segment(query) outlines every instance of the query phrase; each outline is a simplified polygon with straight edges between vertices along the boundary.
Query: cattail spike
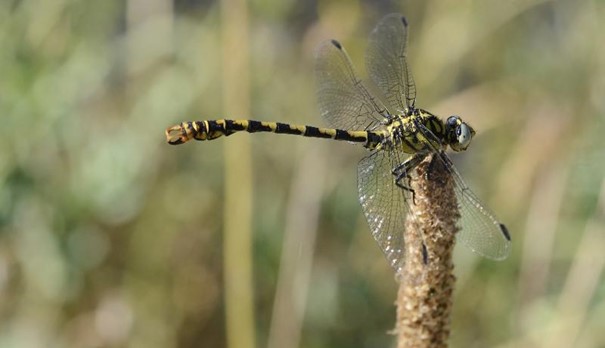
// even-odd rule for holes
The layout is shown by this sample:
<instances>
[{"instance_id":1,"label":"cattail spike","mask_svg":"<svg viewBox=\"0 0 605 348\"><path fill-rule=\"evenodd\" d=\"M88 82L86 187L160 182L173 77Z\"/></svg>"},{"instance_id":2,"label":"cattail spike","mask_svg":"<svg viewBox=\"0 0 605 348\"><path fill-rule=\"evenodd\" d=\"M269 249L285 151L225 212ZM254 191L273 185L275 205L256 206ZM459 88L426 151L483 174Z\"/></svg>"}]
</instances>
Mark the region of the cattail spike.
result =
<instances>
[{"instance_id":1,"label":"cattail spike","mask_svg":"<svg viewBox=\"0 0 605 348\"><path fill-rule=\"evenodd\" d=\"M452 178L445 168L437 153L429 156L417 166L417 175L412 182L415 198L414 217L408 217L405 230L406 249L405 263L399 275L400 283L397 301L397 315L396 332L398 336L398 348L446 347L450 331L450 316L452 305L452 296L455 280L453 272L452 254L458 229L456 225L459 215Z\"/></svg>"}]
</instances>

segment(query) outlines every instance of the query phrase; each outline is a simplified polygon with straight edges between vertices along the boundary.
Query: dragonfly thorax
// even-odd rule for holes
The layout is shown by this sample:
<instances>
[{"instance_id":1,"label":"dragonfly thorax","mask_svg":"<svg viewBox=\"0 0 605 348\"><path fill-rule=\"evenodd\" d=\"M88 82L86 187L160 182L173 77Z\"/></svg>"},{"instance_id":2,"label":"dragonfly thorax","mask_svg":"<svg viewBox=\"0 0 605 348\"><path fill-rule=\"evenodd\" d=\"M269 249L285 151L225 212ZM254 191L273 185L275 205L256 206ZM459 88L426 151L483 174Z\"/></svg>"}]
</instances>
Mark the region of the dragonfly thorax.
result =
<instances>
[{"instance_id":1,"label":"dragonfly thorax","mask_svg":"<svg viewBox=\"0 0 605 348\"><path fill-rule=\"evenodd\" d=\"M392 115L386 124L382 142L379 147L383 149L395 150L400 150L406 153L412 154L442 150L449 146L456 152L466 150L469 145L475 133L474 129L466 123L458 116L449 116L445 123L437 116L423 109L408 109L400 114Z\"/></svg>"},{"instance_id":2,"label":"dragonfly thorax","mask_svg":"<svg viewBox=\"0 0 605 348\"><path fill-rule=\"evenodd\" d=\"M420 109L409 109L399 114L391 115L388 122L385 126L383 141L380 147L384 149L402 151L409 154L414 154L424 152L430 152L435 149L441 150L445 144L445 124L436 116L427 111Z\"/></svg>"}]
</instances>

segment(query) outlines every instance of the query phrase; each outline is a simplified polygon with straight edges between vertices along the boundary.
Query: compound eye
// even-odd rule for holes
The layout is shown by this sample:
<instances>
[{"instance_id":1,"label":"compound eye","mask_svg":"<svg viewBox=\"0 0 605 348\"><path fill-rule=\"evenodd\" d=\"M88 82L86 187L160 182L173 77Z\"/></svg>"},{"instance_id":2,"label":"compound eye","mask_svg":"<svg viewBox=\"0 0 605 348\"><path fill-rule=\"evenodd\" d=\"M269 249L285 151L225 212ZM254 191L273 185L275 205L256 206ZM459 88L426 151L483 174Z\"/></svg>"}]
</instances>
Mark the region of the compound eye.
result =
<instances>
[{"instance_id":1,"label":"compound eye","mask_svg":"<svg viewBox=\"0 0 605 348\"><path fill-rule=\"evenodd\" d=\"M460 122L460 118L459 117L454 115L454 116L449 116L446 122L447 127L452 129L456 127Z\"/></svg>"},{"instance_id":2,"label":"compound eye","mask_svg":"<svg viewBox=\"0 0 605 348\"><path fill-rule=\"evenodd\" d=\"M461 123L456 129L456 135L458 146L456 146L462 149L466 149L469 145L471 141L472 137L472 131L470 127L464 123Z\"/></svg>"}]
</instances>

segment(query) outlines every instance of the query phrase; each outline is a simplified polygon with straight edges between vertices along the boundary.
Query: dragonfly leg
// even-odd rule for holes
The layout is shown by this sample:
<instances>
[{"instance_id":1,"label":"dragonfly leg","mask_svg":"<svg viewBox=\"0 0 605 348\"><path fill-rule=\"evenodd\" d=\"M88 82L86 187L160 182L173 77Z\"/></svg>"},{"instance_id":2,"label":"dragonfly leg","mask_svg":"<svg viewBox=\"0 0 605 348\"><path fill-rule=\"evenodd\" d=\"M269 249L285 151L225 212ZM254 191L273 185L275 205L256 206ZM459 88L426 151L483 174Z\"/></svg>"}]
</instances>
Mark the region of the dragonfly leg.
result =
<instances>
[{"instance_id":1,"label":"dragonfly leg","mask_svg":"<svg viewBox=\"0 0 605 348\"><path fill-rule=\"evenodd\" d=\"M405 179L410 179L409 176L405 175L405 173L403 173L395 179L395 184L400 188L411 193L412 197L412 201L415 206L415 192L412 188L401 183L402 180Z\"/></svg>"},{"instance_id":2,"label":"dragonfly leg","mask_svg":"<svg viewBox=\"0 0 605 348\"><path fill-rule=\"evenodd\" d=\"M415 205L415 191L411 187L410 183L411 179L410 173L426 156L426 154L420 153L412 156L392 170L392 174L396 177L395 180L396 185L406 191L410 192L412 195L412 201ZM402 182L405 178L408 180L407 186Z\"/></svg>"}]
</instances>

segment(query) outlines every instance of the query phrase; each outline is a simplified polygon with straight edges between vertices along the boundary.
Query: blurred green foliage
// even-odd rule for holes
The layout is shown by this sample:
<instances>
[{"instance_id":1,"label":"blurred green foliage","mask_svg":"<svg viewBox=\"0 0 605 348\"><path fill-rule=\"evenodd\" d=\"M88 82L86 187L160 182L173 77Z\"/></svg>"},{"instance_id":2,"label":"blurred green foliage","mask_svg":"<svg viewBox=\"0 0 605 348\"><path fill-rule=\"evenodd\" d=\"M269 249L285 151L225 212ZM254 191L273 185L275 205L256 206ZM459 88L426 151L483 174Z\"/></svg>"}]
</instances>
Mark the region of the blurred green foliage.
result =
<instances>
[{"instance_id":1,"label":"blurred green foliage","mask_svg":"<svg viewBox=\"0 0 605 348\"><path fill-rule=\"evenodd\" d=\"M225 206L223 144L232 138L173 147L164 144L163 129L187 119L244 118L322 125L314 100L313 49L324 39L337 38L345 45L359 72L364 76L363 55L369 30L386 12L404 12L411 26L409 55L418 90L417 104L440 115L461 114L479 133L468 152L455 158L460 170L476 191L509 226L514 242L512 257L501 263L480 259L462 247L456 250L457 292L455 296L451 343L453 347L605 347L605 287L602 273L605 262L605 44L605 3L601 1L529 1L319 2L256 0L247 4L249 55L249 115L225 115L222 91L224 63L239 51L223 53L223 31L227 25L220 11L228 2L181 0L126 1L6 0L0 6L0 347L225 347L229 333L225 328L222 237L225 216L237 219L239 214ZM302 320L296 336L281 337L295 347L386 347L393 344L395 284L392 273L368 231L356 198L356 164L365 151L350 145L270 135L251 136L253 205L253 286L248 290L254 305L256 345L280 342L278 326ZM310 249L309 260L296 260L297 253L282 255L290 230L299 233L294 240ZM281 286L294 309L275 323L275 302ZM308 262L308 272L296 270Z\"/></svg>"}]
</instances>

